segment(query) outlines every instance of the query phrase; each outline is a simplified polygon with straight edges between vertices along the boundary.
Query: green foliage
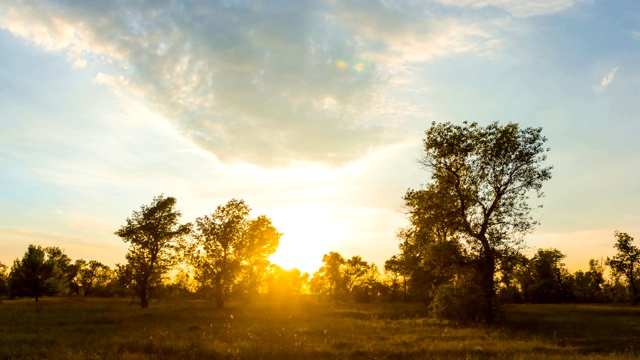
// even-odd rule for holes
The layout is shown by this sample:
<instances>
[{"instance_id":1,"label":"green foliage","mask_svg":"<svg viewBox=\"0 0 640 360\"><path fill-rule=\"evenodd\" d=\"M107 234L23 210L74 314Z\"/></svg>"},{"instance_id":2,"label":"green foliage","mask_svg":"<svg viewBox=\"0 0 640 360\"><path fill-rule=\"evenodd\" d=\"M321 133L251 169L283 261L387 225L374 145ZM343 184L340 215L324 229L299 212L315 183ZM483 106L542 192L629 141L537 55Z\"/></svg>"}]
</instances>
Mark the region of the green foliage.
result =
<instances>
[{"instance_id":1,"label":"green foliage","mask_svg":"<svg viewBox=\"0 0 640 360\"><path fill-rule=\"evenodd\" d=\"M531 215L530 196L534 194L540 197L543 182L551 178L551 167L543 167L548 149L543 146L546 140L541 134L542 128L520 128L518 124L510 123L503 126L493 123L485 127L465 122L462 126L449 123L432 124L423 142L424 156L421 163L431 172L431 181L421 190L409 190L404 198L409 210L410 226L400 232L402 256L414 267L413 280L418 277L428 298L434 293L430 287L438 287L460 277L459 271L449 271L453 266L445 266L446 262L458 263L462 267L472 262L477 272L484 313L477 318L489 322L495 317L495 273L502 255L518 248L524 234L529 233L537 223ZM445 261L436 261L436 270L431 270L432 265L424 262L431 257L427 253L436 251L445 254Z\"/></svg>"},{"instance_id":2,"label":"green foliage","mask_svg":"<svg viewBox=\"0 0 640 360\"><path fill-rule=\"evenodd\" d=\"M463 323L477 322L483 320L482 316L486 310L483 307L485 303L482 298L483 294L477 271L469 267L466 271L461 271L449 281L435 288L433 299L429 307L432 313L436 318L450 320Z\"/></svg>"},{"instance_id":3,"label":"green foliage","mask_svg":"<svg viewBox=\"0 0 640 360\"><path fill-rule=\"evenodd\" d=\"M55 283L58 288L55 292L58 293L62 293L66 289L71 289L73 286L73 282L79 269L73 264L71 259L58 247L46 247L44 250L49 260L55 263L54 274L55 272Z\"/></svg>"},{"instance_id":4,"label":"green foliage","mask_svg":"<svg viewBox=\"0 0 640 360\"><path fill-rule=\"evenodd\" d=\"M527 264L526 268L518 274L519 280L522 287L524 300L528 302L539 303L554 303L572 301L571 282L569 274L562 261L566 256L556 249L539 249L533 257Z\"/></svg>"},{"instance_id":5,"label":"green foliage","mask_svg":"<svg viewBox=\"0 0 640 360\"><path fill-rule=\"evenodd\" d=\"M342 301L353 300L357 302L369 302L375 299L381 298L383 294L387 292L386 287L381 283L379 270L375 264L366 262L359 256L354 256L346 261L338 252L331 252L323 256L323 265L313 276L310 282L310 286L311 292L329 300L336 301Z\"/></svg>"},{"instance_id":6,"label":"green foliage","mask_svg":"<svg viewBox=\"0 0 640 360\"><path fill-rule=\"evenodd\" d=\"M580 271L575 272L572 279L572 287L573 297L576 302L591 303L605 302L604 283L605 285L604 270L604 264L594 259L590 259L589 264L589 271L586 272Z\"/></svg>"},{"instance_id":7,"label":"green foliage","mask_svg":"<svg viewBox=\"0 0 640 360\"><path fill-rule=\"evenodd\" d=\"M323 256L323 266L317 270L310 282L310 288L312 293L317 294L334 301L345 300L347 295L347 290L342 273L342 268L346 261L338 252L331 252Z\"/></svg>"},{"instance_id":8,"label":"green foliage","mask_svg":"<svg viewBox=\"0 0 640 360\"><path fill-rule=\"evenodd\" d=\"M9 277L11 295L19 297L34 297L37 302L43 295L56 295L60 290L60 286L58 282L60 271L57 267L56 258L47 257L47 252L39 246L29 245L29 246L22 259L16 259L11 269Z\"/></svg>"},{"instance_id":9,"label":"green foliage","mask_svg":"<svg viewBox=\"0 0 640 360\"><path fill-rule=\"evenodd\" d=\"M640 291L638 281L638 277L640 274L640 249L634 245L632 245L634 238L626 233L615 231L614 235L616 239L616 243L614 247L617 251L616 255L612 258L607 257L606 264L609 265L614 272L622 275L626 278L630 295L631 303L635 305L640 299Z\"/></svg>"},{"instance_id":10,"label":"green foliage","mask_svg":"<svg viewBox=\"0 0 640 360\"><path fill-rule=\"evenodd\" d=\"M384 266L385 274L390 281L389 288L390 292L388 300L392 302L399 300L405 301L405 302L409 300L408 289L408 282L412 269L406 261L401 255L393 255L390 259L386 260Z\"/></svg>"},{"instance_id":11,"label":"green foliage","mask_svg":"<svg viewBox=\"0 0 640 360\"><path fill-rule=\"evenodd\" d=\"M103 264L95 260L92 260L87 263L82 260L75 263L79 266L78 277L78 281L85 297L90 295L99 296L110 296L110 291L109 287L113 277L113 273L109 266Z\"/></svg>"},{"instance_id":12,"label":"green foliage","mask_svg":"<svg viewBox=\"0 0 640 360\"><path fill-rule=\"evenodd\" d=\"M177 256L175 252L178 240L191 232L191 224L187 223L182 225L178 223L181 213L174 208L176 202L175 198L161 195L154 198L150 205L142 205L140 211L134 211L131 217L127 219L126 224L114 233L131 245L126 255L135 292L140 298L142 308L147 308L150 290L155 286L160 285L164 274L176 263Z\"/></svg>"}]
</instances>

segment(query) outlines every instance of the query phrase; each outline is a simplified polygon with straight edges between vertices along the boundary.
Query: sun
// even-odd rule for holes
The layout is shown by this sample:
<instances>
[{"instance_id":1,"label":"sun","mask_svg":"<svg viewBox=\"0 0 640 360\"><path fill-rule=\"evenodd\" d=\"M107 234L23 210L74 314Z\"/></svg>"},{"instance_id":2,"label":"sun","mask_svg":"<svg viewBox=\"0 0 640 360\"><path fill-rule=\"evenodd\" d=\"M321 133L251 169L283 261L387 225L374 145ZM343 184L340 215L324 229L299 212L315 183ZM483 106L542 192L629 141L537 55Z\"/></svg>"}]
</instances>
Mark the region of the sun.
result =
<instances>
[{"instance_id":1,"label":"sun","mask_svg":"<svg viewBox=\"0 0 640 360\"><path fill-rule=\"evenodd\" d=\"M329 207L321 206L306 205L283 209L272 214L273 223L283 235L277 250L268 260L286 269L296 268L302 272L312 274L322 266L322 256L333 250L333 245L346 240L348 236L345 228L335 217Z\"/></svg>"}]
</instances>

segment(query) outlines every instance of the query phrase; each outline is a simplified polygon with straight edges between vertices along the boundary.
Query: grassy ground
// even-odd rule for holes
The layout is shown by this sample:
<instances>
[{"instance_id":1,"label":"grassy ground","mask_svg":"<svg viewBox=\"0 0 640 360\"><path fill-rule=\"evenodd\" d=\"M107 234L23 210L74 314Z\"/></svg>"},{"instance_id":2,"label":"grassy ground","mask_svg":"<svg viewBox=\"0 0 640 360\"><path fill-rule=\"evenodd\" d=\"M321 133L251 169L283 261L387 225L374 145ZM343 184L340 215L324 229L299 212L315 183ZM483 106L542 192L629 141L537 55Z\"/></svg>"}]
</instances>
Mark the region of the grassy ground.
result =
<instances>
[{"instance_id":1,"label":"grassy ground","mask_svg":"<svg viewBox=\"0 0 640 360\"><path fill-rule=\"evenodd\" d=\"M248 359L447 359L452 358L475 359L537 359L541 358L562 359L634 359L640 357L640 310L624 306L522 305L509 308L505 322L492 329L457 326L429 319L422 306L413 304L326 304L302 303L285 306L281 304L229 305L225 310L216 310L212 303L191 301L183 302L154 302L148 310L128 305L128 301L118 300L46 298L37 304L32 301L6 301L0 307L0 359Z\"/></svg>"}]
</instances>

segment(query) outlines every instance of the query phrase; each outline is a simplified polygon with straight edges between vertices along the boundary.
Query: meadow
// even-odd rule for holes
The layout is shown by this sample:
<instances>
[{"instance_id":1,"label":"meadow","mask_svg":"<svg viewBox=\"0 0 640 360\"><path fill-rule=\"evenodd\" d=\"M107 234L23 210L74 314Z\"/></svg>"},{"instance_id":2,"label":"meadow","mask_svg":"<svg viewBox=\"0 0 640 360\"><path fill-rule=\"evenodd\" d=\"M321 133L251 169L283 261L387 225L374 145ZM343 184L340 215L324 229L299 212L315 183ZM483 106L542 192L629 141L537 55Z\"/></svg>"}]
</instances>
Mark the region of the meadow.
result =
<instances>
[{"instance_id":1,"label":"meadow","mask_svg":"<svg viewBox=\"0 0 640 360\"><path fill-rule=\"evenodd\" d=\"M121 299L45 298L37 303L32 300L5 301L0 306L0 359L306 359L492 359L634 359L640 357L640 310L625 305L515 305L507 308L505 317L494 327L464 326L431 319L421 304L354 304L348 303L328 304L305 301L282 303L229 304L225 309L217 310L211 301L155 301L146 311Z\"/></svg>"}]
</instances>

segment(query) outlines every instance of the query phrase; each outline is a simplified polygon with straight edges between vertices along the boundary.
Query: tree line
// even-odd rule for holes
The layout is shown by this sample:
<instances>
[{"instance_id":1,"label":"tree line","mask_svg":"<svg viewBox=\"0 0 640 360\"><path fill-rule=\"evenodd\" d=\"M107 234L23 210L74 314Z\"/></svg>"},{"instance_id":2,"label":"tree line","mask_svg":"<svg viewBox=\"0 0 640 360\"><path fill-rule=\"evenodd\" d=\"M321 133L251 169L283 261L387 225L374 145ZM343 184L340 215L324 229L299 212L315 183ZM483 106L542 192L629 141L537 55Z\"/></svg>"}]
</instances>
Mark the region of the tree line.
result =
<instances>
[{"instance_id":1,"label":"tree line","mask_svg":"<svg viewBox=\"0 0 640 360\"><path fill-rule=\"evenodd\" d=\"M311 294L321 301L342 302L422 302L431 308L436 316L461 320L465 316L474 316L475 297L466 295L455 286L445 286L461 269L432 266L420 266L418 262L408 262L397 254L386 261L382 270L358 256L346 259L336 251L323 255L322 266L311 276L296 269L287 270L270 263L250 277L245 273L236 273L234 281L228 283L223 299L233 298L243 300L258 299L272 301L286 301L304 294ZM500 303L638 303L640 251L633 243L633 238L626 233L615 232L617 255L605 260L590 259L587 271L580 270L570 273L563 262L565 255L557 249L539 249L529 257L518 253L503 262L496 278L496 294ZM58 248L30 245L21 259L16 259L9 273L7 266L0 263L0 297L34 297L63 295L70 296L117 297L139 296L139 286L133 276L130 265L117 264L113 269L95 260L72 260ZM195 270L187 271L184 264L178 264L173 276L164 278L147 289L148 295L157 298L168 297L182 299L215 299L215 277L203 278ZM607 266L610 274L605 276Z\"/></svg>"},{"instance_id":2,"label":"tree line","mask_svg":"<svg viewBox=\"0 0 640 360\"><path fill-rule=\"evenodd\" d=\"M7 276L5 265L0 286L11 296L41 296L66 291L77 294L133 295L139 298L141 307L148 307L148 298L174 292L183 296L213 299L219 308L231 297L248 301L263 296L284 298L307 291L329 301L422 301L439 317L491 323L501 311L501 304L512 302L637 302L640 253L627 233L615 232L617 255L604 261L590 260L588 271L569 274L562 262L565 255L555 249L539 249L531 258L523 255L525 235L530 234L538 223L532 214L536 207L531 202L544 196L541 185L551 178L552 167L545 164L548 150L541 128L522 128L515 123L481 125L466 122L461 125L435 122L425 134L421 163L430 175L420 189L409 189L404 197L409 225L398 231L399 251L385 262L383 272L357 255L345 260L337 251L324 255L322 267L311 277L296 270L286 271L267 261L277 248L281 235L266 215L250 218L250 208L241 200L234 199L190 223L181 224L175 198L161 195L132 214L115 234L129 245L125 264L110 269L99 262L79 260L73 263L59 249L30 246L22 259L17 259ZM605 265L611 268L611 277L604 279ZM173 268L173 283L166 277Z\"/></svg>"}]
</instances>

